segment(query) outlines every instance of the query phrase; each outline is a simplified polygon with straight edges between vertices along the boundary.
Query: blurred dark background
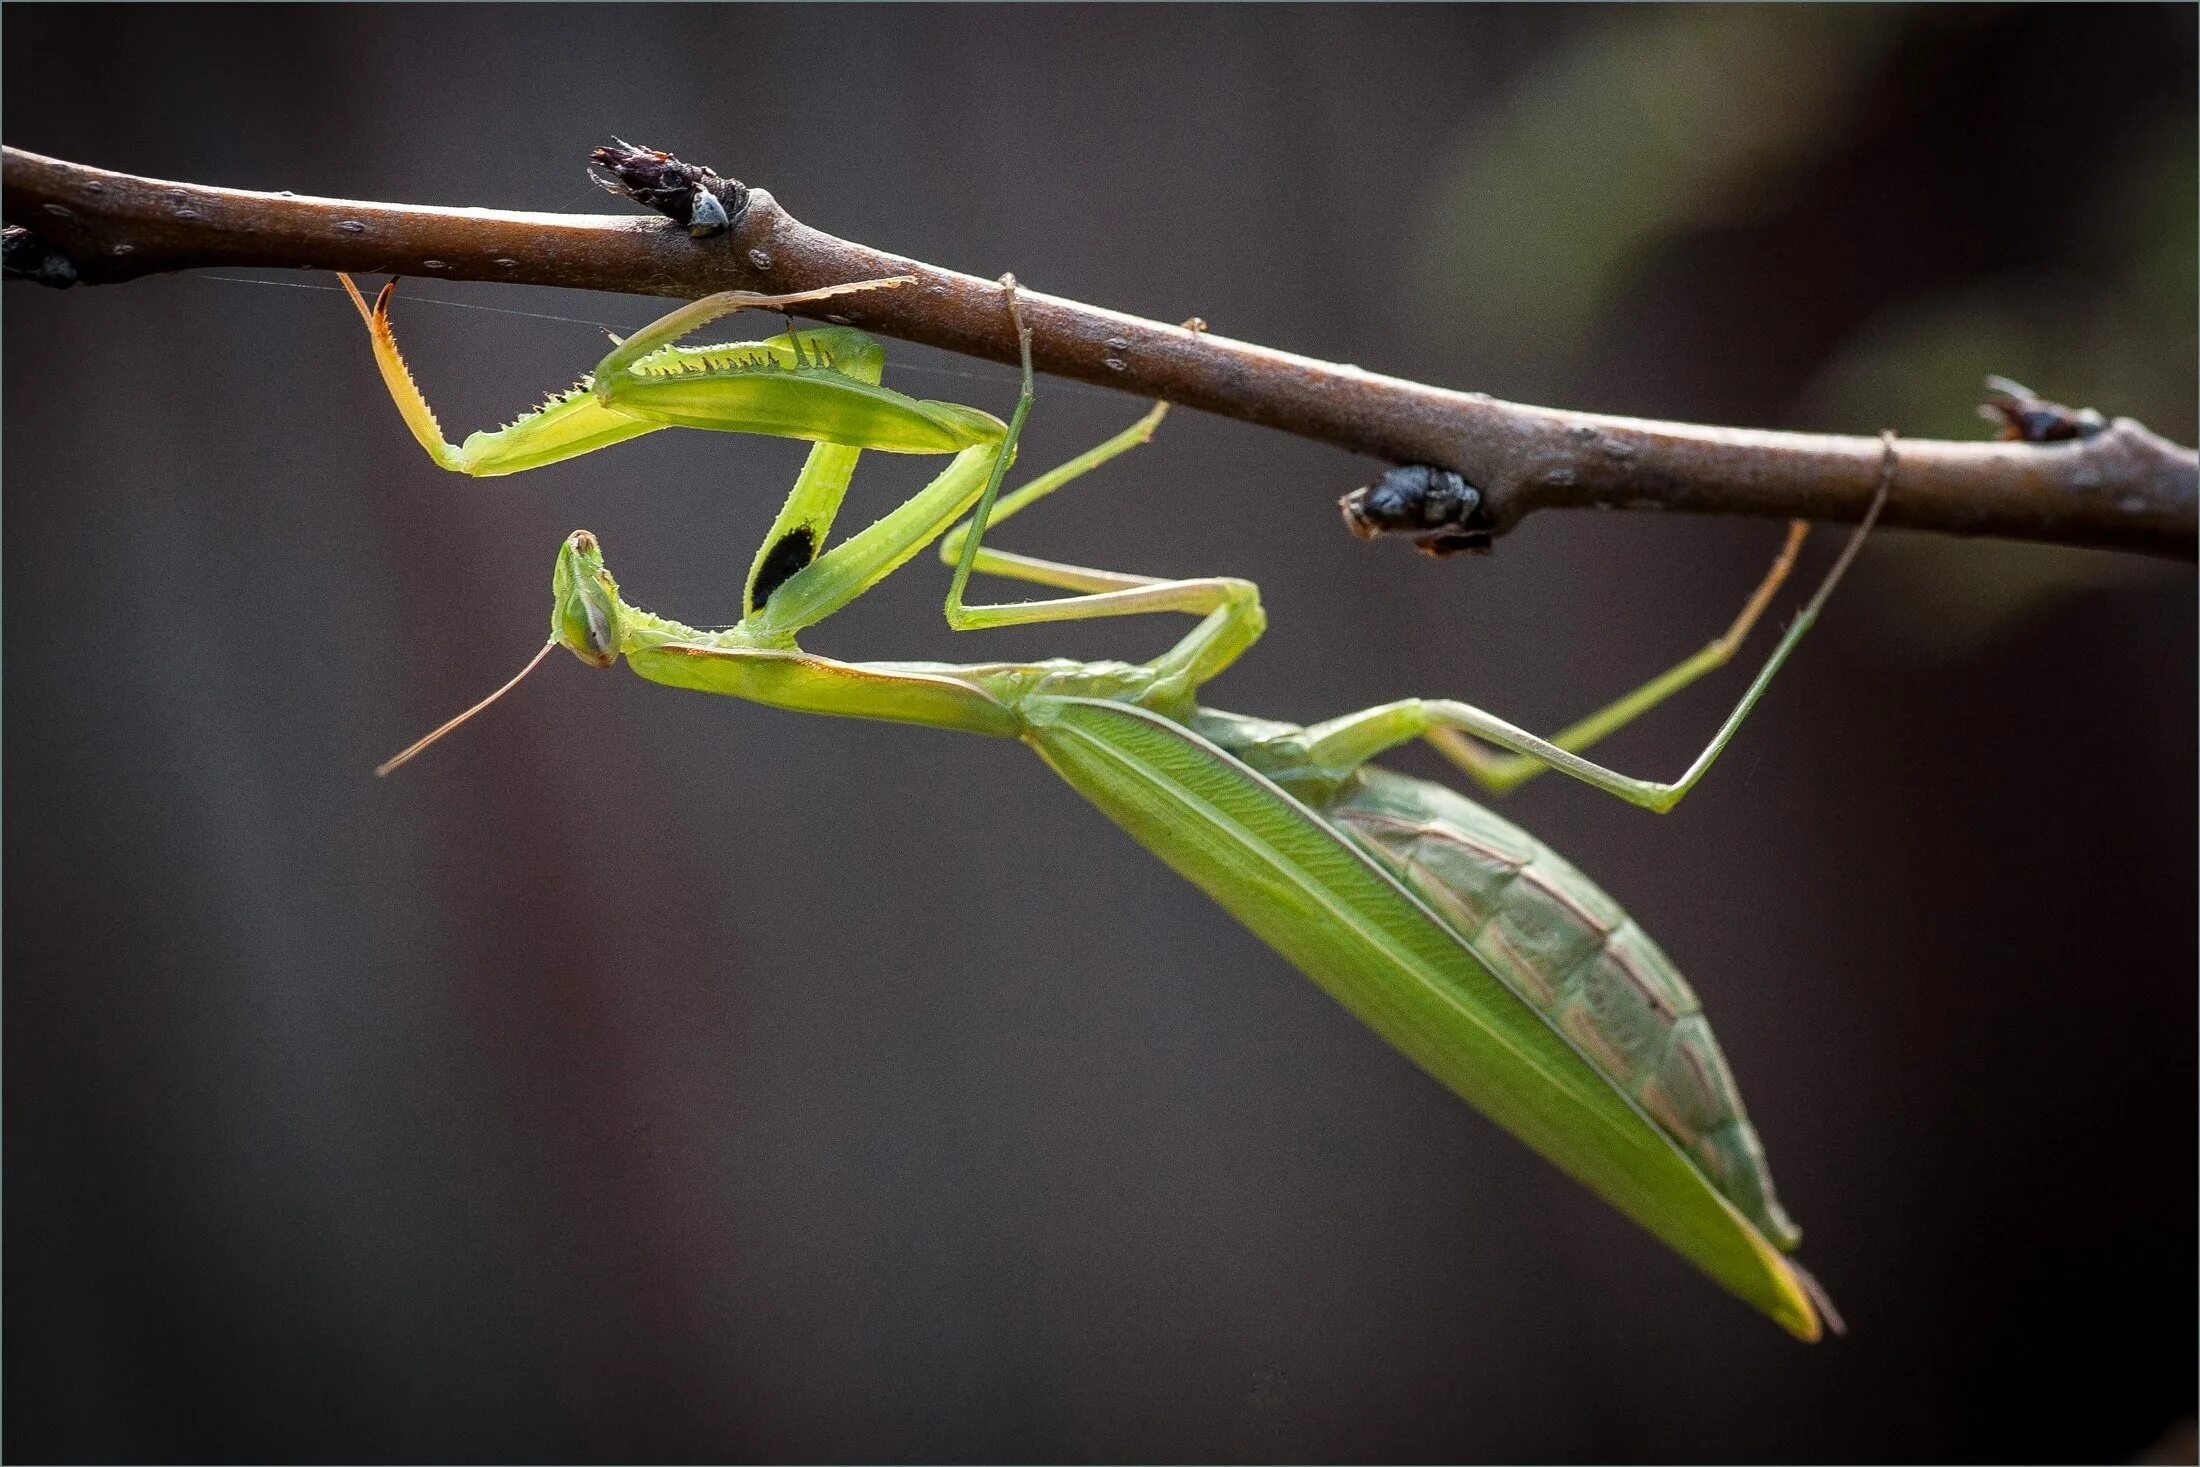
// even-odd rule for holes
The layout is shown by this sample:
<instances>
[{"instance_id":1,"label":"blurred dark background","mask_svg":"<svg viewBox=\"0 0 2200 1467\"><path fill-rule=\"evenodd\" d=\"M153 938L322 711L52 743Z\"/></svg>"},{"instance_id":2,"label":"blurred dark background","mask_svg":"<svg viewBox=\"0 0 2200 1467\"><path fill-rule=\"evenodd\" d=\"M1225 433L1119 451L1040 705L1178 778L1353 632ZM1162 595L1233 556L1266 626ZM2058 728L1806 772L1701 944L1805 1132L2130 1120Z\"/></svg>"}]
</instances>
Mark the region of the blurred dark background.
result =
<instances>
[{"instance_id":1,"label":"blurred dark background","mask_svg":"<svg viewBox=\"0 0 2200 1467\"><path fill-rule=\"evenodd\" d=\"M13 1459L2111 1459L2175 1452L2195 1383L2195 624L2189 565L1885 532L1712 779L1665 820L1547 778L1508 807L1630 906L1703 992L1850 1339L1796 1346L1424 1078L1010 744L779 713L556 663L491 715L388 783L370 766L504 677L541 637L556 543L586 525L637 602L697 622L723 621L801 445L673 433L513 480L442 476L403 434L350 309L319 275L254 288L195 275L6 299L5 1453ZM2195 12L2164 8L7 8L4 135L11 144L153 176L341 196L595 212L581 159L614 133L713 163L832 232L970 271L1373 369L1565 406L1756 425L1970 436L1984 372L2195 436ZM1409 693L1457 695L1547 730L1644 678L1723 628L1780 538L1771 523L1545 515L1483 557L1440 564L1345 537L1331 503L1374 467L1330 449L1184 412L1151 447L1012 526L1003 546L1154 573L1244 573L1264 584L1274 630L1213 695L1243 712L1319 717ZM601 354L596 326L432 306L450 300L632 328L651 300L416 282L397 302L406 348L453 435L510 417ZM956 638L938 616L945 573L926 559L810 639L841 656L1150 655L1178 628L1134 621ZM1679 770L1745 681L1734 670L1611 744L1631 772ZM1024 462L1050 464L1128 421L1138 402L1044 381ZM1004 412L1009 372L894 343L891 381ZM866 464L852 523L922 481L906 459Z\"/></svg>"}]
</instances>

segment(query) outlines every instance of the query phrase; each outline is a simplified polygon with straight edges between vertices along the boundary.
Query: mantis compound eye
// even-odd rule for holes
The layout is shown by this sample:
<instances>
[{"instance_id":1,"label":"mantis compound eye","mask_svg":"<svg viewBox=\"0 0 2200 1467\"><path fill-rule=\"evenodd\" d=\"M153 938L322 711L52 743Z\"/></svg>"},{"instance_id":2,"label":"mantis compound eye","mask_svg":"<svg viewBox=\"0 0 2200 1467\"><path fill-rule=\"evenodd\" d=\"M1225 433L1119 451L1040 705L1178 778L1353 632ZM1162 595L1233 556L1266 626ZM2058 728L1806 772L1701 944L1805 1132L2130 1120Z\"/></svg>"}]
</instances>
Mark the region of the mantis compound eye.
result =
<instances>
[{"instance_id":1,"label":"mantis compound eye","mask_svg":"<svg viewBox=\"0 0 2200 1467\"><path fill-rule=\"evenodd\" d=\"M590 532L577 531L561 546L553 576L552 638L591 667L611 667L618 657L618 596L616 583L605 568L599 543Z\"/></svg>"}]
</instances>

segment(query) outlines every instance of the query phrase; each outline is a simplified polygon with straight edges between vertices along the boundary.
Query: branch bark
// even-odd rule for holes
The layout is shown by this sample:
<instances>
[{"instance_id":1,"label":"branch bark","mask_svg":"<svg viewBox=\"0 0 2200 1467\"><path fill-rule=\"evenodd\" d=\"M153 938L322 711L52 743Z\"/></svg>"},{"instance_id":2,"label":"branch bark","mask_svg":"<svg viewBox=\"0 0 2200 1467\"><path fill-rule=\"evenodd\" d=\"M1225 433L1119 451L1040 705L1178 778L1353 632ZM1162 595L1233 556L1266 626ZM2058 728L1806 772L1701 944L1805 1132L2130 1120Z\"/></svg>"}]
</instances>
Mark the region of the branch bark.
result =
<instances>
[{"instance_id":1,"label":"branch bark","mask_svg":"<svg viewBox=\"0 0 2200 1467\"><path fill-rule=\"evenodd\" d=\"M669 219L426 207L271 194L141 178L7 148L1 180L5 218L46 246L39 280L111 285L152 273L207 267L311 268L581 288L689 299L728 288L781 294L898 273L916 275L917 286L819 303L823 318L996 361L1014 362L1017 348L999 285L837 238L801 224L756 188L728 231L700 239ZM1547 507L1655 510L1855 522L1871 503L1880 468L1880 438L1671 423L1523 405L1375 374L1025 290L1020 296L1040 371L1229 416L1393 461L1452 468L1480 491L1487 530L1499 534ZM1915 529L2115 548L2192 559L2200 542L2200 459L2125 417L2090 437L2055 443L1904 440L1883 522Z\"/></svg>"}]
</instances>

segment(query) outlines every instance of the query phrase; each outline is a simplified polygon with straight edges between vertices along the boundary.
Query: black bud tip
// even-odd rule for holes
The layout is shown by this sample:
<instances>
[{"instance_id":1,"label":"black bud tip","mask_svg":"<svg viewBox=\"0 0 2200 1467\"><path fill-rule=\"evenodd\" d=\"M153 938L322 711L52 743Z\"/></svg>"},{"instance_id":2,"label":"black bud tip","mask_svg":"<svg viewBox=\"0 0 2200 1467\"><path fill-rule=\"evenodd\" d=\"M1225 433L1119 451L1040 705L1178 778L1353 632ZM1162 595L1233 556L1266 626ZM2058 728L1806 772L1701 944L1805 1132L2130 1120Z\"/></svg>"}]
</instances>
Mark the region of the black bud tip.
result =
<instances>
[{"instance_id":1,"label":"black bud tip","mask_svg":"<svg viewBox=\"0 0 2200 1467\"><path fill-rule=\"evenodd\" d=\"M1988 397L1979 409L1980 416L1999 425L1998 439L2034 443L2060 442L2089 438L2107 429L2106 419L2093 408L2075 409L2039 397L2021 384L1996 375L1986 378Z\"/></svg>"},{"instance_id":2,"label":"black bud tip","mask_svg":"<svg viewBox=\"0 0 2200 1467\"><path fill-rule=\"evenodd\" d=\"M1482 512L1482 495L1455 471L1429 465L1408 465L1391 468L1375 484L1350 493L1339 502L1348 528L1362 539L1390 533L1414 534L1420 547L1432 554L1449 554L1459 550L1488 548L1492 533Z\"/></svg>"},{"instance_id":3,"label":"black bud tip","mask_svg":"<svg viewBox=\"0 0 2200 1467\"><path fill-rule=\"evenodd\" d=\"M0 241L0 265L4 265L4 278L25 280L53 288L66 288L77 283L78 275L73 262L61 251L48 244L28 229L18 226L7 226L4 231L4 241Z\"/></svg>"},{"instance_id":4,"label":"black bud tip","mask_svg":"<svg viewBox=\"0 0 2200 1467\"><path fill-rule=\"evenodd\" d=\"M696 238L722 233L736 221L746 206L748 191L740 182L721 177L708 168L686 163L672 154L615 140L612 144L594 149L588 162L606 176L593 175L599 186L662 214L687 228Z\"/></svg>"}]
</instances>

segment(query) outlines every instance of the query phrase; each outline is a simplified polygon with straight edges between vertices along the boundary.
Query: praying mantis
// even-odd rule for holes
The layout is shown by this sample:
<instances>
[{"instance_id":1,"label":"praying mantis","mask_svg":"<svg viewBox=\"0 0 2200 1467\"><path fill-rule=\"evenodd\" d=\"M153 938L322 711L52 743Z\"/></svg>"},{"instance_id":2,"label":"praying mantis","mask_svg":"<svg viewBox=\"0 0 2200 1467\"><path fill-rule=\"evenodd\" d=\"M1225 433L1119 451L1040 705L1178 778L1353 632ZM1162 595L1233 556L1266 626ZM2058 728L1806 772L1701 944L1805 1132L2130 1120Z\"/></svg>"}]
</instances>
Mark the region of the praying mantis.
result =
<instances>
[{"instance_id":1,"label":"praying mantis","mask_svg":"<svg viewBox=\"0 0 2200 1467\"><path fill-rule=\"evenodd\" d=\"M1233 576L1166 579L1043 560L986 546L986 531L1152 437L1168 405L1005 496L1001 489L1033 402L1032 344L1009 276L1002 299L1021 345L1022 387L1007 422L970 406L915 399L883 386L884 351L872 337L847 326L794 327L765 340L681 347L688 334L739 309L783 309L910 282L899 276L777 296L728 291L679 307L617 344L578 385L504 427L449 444L399 351L388 314L394 280L372 304L344 277L401 418L438 466L475 476L524 472L672 425L792 438L814 446L749 567L736 624L706 631L646 611L624 599L594 535L576 530L556 552L550 638L512 681L383 765L387 773L507 691L560 645L593 668L625 663L649 681L805 712L889 720L1021 740L1089 802L1209 896L1421 1068L1800 1340L1841 1324L1817 1282L1790 1257L1802 1236L1776 1197L1760 1142L1698 1000L1665 955L1619 906L1547 845L1447 786L1382 769L1371 760L1421 739L1494 794L1552 768L1646 809L1670 810L1708 771L1824 606L1877 518L1893 472L1890 434L1872 507L1716 734L1676 781L1634 779L1583 757L1589 747L1732 656L1790 571L1806 528L1799 522L1730 629L1702 651L1549 740L1460 701L1410 698L1304 726L1222 712L1199 702L1200 690L1255 644L1266 624L1257 587ZM934 544L951 571L944 616L956 631L1167 613L1199 618L1174 645L1148 661L927 662L834 660L800 648L798 638ZM936 478L875 522L827 548L836 515L863 451L950 456ZM988 605L964 599L973 574L1026 582L1069 594Z\"/></svg>"}]
</instances>

